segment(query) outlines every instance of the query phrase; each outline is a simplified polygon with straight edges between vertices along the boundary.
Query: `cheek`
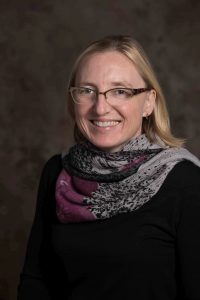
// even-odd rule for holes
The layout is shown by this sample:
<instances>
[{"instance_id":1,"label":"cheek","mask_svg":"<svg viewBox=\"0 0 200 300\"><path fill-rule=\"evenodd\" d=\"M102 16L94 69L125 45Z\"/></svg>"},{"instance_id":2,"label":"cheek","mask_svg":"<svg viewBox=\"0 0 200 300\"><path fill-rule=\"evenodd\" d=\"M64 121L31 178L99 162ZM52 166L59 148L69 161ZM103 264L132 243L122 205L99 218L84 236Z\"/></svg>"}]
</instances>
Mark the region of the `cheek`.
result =
<instances>
[{"instance_id":1,"label":"cheek","mask_svg":"<svg viewBox=\"0 0 200 300\"><path fill-rule=\"evenodd\" d=\"M87 113L88 113L87 109L83 106L78 106L74 108L75 118L76 121L78 121L78 120L83 118L86 117Z\"/></svg>"},{"instance_id":2,"label":"cheek","mask_svg":"<svg viewBox=\"0 0 200 300\"><path fill-rule=\"evenodd\" d=\"M89 128L89 121L88 123L89 117L89 109L83 106L79 106L74 109L75 117L75 122L77 125L79 129L82 133L83 135L87 137Z\"/></svg>"},{"instance_id":3,"label":"cheek","mask_svg":"<svg viewBox=\"0 0 200 300\"><path fill-rule=\"evenodd\" d=\"M137 101L138 102L134 101L136 102L132 102L127 105L123 105L120 109L120 112L123 117L129 122L133 122L137 120L141 120L143 116L144 106L142 100L141 102Z\"/></svg>"},{"instance_id":4,"label":"cheek","mask_svg":"<svg viewBox=\"0 0 200 300\"><path fill-rule=\"evenodd\" d=\"M74 110L75 116L80 117L85 117L89 116L92 112L93 108L93 104L89 105L91 104L87 104L77 105L77 103L74 107Z\"/></svg>"}]
</instances>

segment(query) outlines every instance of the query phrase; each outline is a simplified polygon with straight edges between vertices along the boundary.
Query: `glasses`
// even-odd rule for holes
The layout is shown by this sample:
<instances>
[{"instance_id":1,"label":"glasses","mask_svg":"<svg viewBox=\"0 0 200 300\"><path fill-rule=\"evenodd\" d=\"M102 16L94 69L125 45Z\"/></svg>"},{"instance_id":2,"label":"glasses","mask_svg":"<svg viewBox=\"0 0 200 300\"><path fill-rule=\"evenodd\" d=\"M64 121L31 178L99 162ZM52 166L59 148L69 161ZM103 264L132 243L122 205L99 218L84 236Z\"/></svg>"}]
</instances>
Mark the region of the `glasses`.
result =
<instances>
[{"instance_id":1,"label":"glasses","mask_svg":"<svg viewBox=\"0 0 200 300\"><path fill-rule=\"evenodd\" d=\"M84 87L70 87L69 90L73 100L76 104L89 104L94 103L97 99L98 95L102 94L110 105L119 105L124 102L130 99L134 96L139 94L150 90L150 88L139 88L135 89L131 88L113 88L108 90L104 92L99 92L96 90L90 88Z\"/></svg>"}]
</instances>

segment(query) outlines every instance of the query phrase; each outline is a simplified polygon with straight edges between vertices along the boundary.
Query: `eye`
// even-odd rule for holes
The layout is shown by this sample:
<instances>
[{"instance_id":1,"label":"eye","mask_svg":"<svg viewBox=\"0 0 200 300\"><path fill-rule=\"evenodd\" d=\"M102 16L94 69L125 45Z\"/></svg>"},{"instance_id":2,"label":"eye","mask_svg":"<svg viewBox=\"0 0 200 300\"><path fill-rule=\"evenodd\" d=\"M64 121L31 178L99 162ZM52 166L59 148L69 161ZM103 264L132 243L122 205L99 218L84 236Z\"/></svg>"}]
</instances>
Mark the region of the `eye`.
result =
<instances>
[{"instance_id":1,"label":"eye","mask_svg":"<svg viewBox=\"0 0 200 300\"><path fill-rule=\"evenodd\" d=\"M118 89L114 89L113 91L116 97L124 98L128 98L128 97L132 96L132 91L128 89L124 88L116 88Z\"/></svg>"},{"instance_id":2,"label":"eye","mask_svg":"<svg viewBox=\"0 0 200 300\"><path fill-rule=\"evenodd\" d=\"M116 89L116 94L121 94L119 95L123 94L127 94L126 93L124 90L120 89Z\"/></svg>"},{"instance_id":3,"label":"eye","mask_svg":"<svg viewBox=\"0 0 200 300\"><path fill-rule=\"evenodd\" d=\"M92 95L96 92L95 91L89 88L83 87L82 87L78 89L78 93L81 95Z\"/></svg>"}]
</instances>

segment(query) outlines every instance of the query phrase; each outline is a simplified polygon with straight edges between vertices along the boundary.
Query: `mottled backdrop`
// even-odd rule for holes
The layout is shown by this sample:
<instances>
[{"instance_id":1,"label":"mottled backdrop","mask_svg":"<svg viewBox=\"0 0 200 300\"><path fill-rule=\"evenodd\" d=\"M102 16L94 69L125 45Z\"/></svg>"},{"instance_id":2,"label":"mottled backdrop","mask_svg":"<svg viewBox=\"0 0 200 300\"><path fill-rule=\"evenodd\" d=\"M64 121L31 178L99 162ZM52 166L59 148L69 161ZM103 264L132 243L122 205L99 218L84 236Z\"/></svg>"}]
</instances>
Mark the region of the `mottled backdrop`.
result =
<instances>
[{"instance_id":1,"label":"mottled backdrop","mask_svg":"<svg viewBox=\"0 0 200 300\"><path fill-rule=\"evenodd\" d=\"M125 0L121 1L117 0L56 0L0 0L0 7L0 155L0 194L0 300L14 300L16 296L16 286L24 255L25 247L34 212L37 186L42 166L49 157L72 144L71 124L65 112L66 82L73 61L79 52L92 40L112 33L130 34L141 42L149 55L157 72L168 100L168 105L174 132L179 136L187 138L187 146L194 153L199 156L200 152L199 101L200 91L199 79L200 27L199 21L200 11L200 0L168 0L164 1L140 0L136 1Z\"/></svg>"}]
</instances>

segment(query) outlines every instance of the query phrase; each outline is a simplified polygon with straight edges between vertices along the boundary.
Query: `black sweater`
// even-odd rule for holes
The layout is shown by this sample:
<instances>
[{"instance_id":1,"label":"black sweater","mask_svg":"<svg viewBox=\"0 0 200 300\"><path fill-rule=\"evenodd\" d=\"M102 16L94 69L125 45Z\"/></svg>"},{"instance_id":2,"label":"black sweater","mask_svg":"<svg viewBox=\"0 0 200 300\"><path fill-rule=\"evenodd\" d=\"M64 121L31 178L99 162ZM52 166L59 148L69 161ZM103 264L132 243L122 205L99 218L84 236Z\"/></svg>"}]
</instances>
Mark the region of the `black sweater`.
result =
<instances>
[{"instance_id":1,"label":"black sweater","mask_svg":"<svg viewBox=\"0 0 200 300\"><path fill-rule=\"evenodd\" d=\"M28 244L24 267L21 276L18 292L18 300L48 300L52 299L61 300L151 300L200 300L200 194L199 190L200 182L200 168L187 161L180 162L171 171L157 194L148 202L136 211L116 216L109 219L91 222L70 224L61 224L56 217L55 210L55 183L61 168L61 157L57 154L47 162L42 174L39 189L36 213Z\"/></svg>"}]
</instances>

